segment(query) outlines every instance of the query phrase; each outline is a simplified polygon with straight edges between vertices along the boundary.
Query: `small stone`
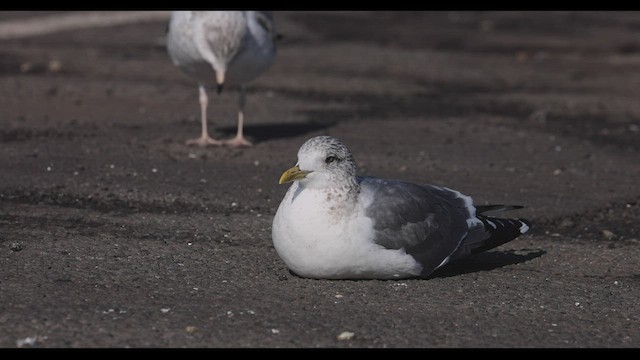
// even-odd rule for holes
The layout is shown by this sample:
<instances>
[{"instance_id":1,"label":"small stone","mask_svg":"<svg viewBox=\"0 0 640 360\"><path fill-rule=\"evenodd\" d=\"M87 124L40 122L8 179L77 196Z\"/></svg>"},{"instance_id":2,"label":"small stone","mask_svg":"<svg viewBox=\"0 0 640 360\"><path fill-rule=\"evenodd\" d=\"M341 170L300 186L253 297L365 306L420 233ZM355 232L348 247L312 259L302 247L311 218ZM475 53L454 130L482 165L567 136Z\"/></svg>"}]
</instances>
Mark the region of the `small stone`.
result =
<instances>
[{"instance_id":1,"label":"small stone","mask_svg":"<svg viewBox=\"0 0 640 360\"><path fill-rule=\"evenodd\" d=\"M55 60L50 60L48 63L48 70L52 72L57 72L61 70L62 66L61 62L57 60L53 59Z\"/></svg>"},{"instance_id":2,"label":"small stone","mask_svg":"<svg viewBox=\"0 0 640 360\"><path fill-rule=\"evenodd\" d=\"M29 72L32 68L33 67L31 63L27 62L26 62L20 65L20 71L24 73Z\"/></svg>"},{"instance_id":3,"label":"small stone","mask_svg":"<svg viewBox=\"0 0 640 360\"><path fill-rule=\"evenodd\" d=\"M571 228L575 226L575 224L571 219L567 218L566 218L562 220L559 226L562 228Z\"/></svg>"},{"instance_id":4,"label":"small stone","mask_svg":"<svg viewBox=\"0 0 640 360\"><path fill-rule=\"evenodd\" d=\"M23 250L24 247L22 243L15 242L10 244L10 249L15 252Z\"/></svg>"},{"instance_id":5,"label":"small stone","mask_svg":"<svg viewBox=\"0 0 640 360\"><path fill-rule=\"evenodd\" d=\"M601 234L607 239L610 240L615 236L615 234L609 230L602 230Z\"/></svg>"},{"instance_id":6,"label":"small stone","mask_svg":"<svg viewBox=\"0 0 640 360\"><path fill-rule=\"evenodd\" d=\"M191 333L195 332L197 328L194 326L187 326L185 329L186 332Z\"/></svg>"},{"instance_id":7,"label":"small stone","mask_svg":"<svg viewBox=\"0 0 640 360\"><path fill-rule=\"evenodd\" d=\"M34 345L38 339L38 336L34 336L32 337L28 337L21 339L16 340L16 346L19 348L21 348L25 346L25 345L30 346Z\"/></svg>"},{"instance_id":8,"label":"small stone","mask_svg":"<svg viewBox=\"0 0 640 360\"><path fill-rule=\"evenodd\" d=\"M355 334L352 332L344 331L337 336L337 340L340 341L344 341L349 340L353 338Z\"/></svg>"}]
</instances>

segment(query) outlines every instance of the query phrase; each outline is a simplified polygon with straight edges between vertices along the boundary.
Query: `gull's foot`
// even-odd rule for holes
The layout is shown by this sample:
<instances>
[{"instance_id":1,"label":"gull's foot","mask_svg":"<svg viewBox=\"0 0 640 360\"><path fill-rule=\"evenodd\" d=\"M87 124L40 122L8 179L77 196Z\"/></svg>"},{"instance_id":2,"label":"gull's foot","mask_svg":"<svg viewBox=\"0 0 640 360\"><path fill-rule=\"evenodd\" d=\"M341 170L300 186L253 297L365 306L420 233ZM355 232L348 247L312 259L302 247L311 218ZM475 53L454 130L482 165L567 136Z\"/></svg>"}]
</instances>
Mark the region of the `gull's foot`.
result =
<instances>
[{"instance_id":1,"label":"gull's foot","mask_svg":"<svg viewBox=\"0 0 640 360\"><path fill-rule=\"evenodd\" d=\"M235 137L235 138L227 140L224 141L224 144L230 147L235 148L248 147L252 147L253 145L252 143L247 140L243 137Z\"/></svg>"},{"instance_id":2,"label":"gull's foot","mask_svg":"<svg viewBox=\"0 0 640 360\"><path fill-rule=\"evenodd\" d=\"M216 140L207 135L208 136L202 136L196 139L191 139L186 141L186 145L191 146L207 147L208 146L220 146L224 144L224 142L219 140Z\"/></svg>"}]
</instances>

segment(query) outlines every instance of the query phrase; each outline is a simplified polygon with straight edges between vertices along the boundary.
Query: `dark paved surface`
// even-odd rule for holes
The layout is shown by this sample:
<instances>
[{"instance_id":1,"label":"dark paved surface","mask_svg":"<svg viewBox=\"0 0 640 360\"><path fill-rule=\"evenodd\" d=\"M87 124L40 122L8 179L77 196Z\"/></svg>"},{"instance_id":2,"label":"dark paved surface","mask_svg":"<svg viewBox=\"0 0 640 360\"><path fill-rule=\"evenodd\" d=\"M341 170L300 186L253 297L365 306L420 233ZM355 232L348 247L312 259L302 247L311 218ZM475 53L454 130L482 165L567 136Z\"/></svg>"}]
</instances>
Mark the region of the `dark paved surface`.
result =
<instances>
[{"instance_id":1,"label":"dark paved surface","mask_svg":"<svg viewBox=\"0 0 640 360\"><path fill-rule=\"evenodd\" d=\"M257 144L248 150L186 148L184 141L199 134L197 88L169 62L162 42L166 23L158 22L64 32L28 38L1 40L0 58L0 347L638 347L640 343L640 74L640 12L579 13L519 12L348 13L277 13L276 20L283 38L275 66L250 88L246 132ZM513 214L530 218L535 225L529 234L497 249L447 267L428 280L376 281L328 281L303 279L290 274L273 249L270 237L271 220L286 187L276 185L281 172L295 163L297 148L309 137L323 133L339 137L351 148L363 174L442 184L472 195L478 203L516 203L528 208ZM232 90L211 99L210 115L217 134L229 138L235 130L236 93ZM21 13L1 13L0 20L33 15ZM355 334L348 340L336 339L344 331Z\"/></svg>"}]
</instances>

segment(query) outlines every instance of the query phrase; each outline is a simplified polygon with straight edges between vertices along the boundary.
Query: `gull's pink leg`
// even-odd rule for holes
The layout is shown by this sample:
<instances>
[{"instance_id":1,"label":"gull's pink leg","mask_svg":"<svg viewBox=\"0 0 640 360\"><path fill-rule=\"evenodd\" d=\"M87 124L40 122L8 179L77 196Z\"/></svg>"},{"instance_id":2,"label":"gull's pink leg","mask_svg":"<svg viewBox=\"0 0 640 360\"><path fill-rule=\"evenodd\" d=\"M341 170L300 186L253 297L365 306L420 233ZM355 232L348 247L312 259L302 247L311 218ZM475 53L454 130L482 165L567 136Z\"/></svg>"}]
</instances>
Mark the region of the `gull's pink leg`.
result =
<instances>
[{"instance_id":1,"label":"gull's pink leg","mask_svg":"<svg viewBox=\"0 0 640 360\"><path fill-rule=\"evenodd\" d=\"M245 88L243 84L240 88L238 120L237 133L235 137L229 140L224 141L225 145L232 147L250 147L254 145L243 137L243 133L244 113L245 101Z\"/></svg>"},{"instance_id":2,"label":"gull's pink leg","mask_svg":"<svg viewBox=\"0 0 640 360\"><path fill-rule=\"evenodd\" d=\"M203 86L199 86L199 101L201 109L202 135L199 138L187 140L185 145L194 145L198 146L203 147L214 145L218 146L223 144L223 142L219 140L214 139L209 136L207 128L207 114L208 98L206 90Z\"/></svg>"}]
</instances>

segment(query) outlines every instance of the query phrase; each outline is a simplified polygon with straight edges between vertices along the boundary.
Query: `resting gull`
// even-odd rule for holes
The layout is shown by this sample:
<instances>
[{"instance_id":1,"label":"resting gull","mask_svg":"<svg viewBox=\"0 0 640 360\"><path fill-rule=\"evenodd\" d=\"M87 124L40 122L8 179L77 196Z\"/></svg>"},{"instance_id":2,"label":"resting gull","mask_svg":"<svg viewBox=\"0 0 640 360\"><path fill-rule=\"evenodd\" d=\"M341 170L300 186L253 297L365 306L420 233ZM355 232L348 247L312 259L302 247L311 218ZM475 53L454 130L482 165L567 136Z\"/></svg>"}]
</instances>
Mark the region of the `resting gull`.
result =
<instances>
[{"instance_id":1,"label":"resting gull","mask_svg":"<svg viewBox=\"0 0 640 360\"><path fill-rule=\"evenodd\" d=\"M298 152L298 164L282 173L279 184L293 182L279 206L273 221L272 236L276 251L292 272L302 277L336 279L393 279L417 277L426 278L435 270L448 263L498 246L514 239L528 230L531 223L524 219L506 219L489 216L484 213L516 209L522 206L489 205L474 206L470 197L448 188L426 184L421 185L399 180L392 180L356 175L356 164L349 149L338 139L328 136L317 136L306 141Z\"/></svg>"},{"instance_id":2,"label":"resting gull","mask_svg":"<svg viewBox=\"0 0 640 360\"><path fill-rule=\"evenodd\" d=\"M169 23L167 38L167 49L172 62L190 76L197 81L199 89L199 99L201 110L202 135L198 138L186 141L188 145L206 146L211 145L228 145L234 147L249 146L253 145L243 135L245 97L245 86L269 68L274 61L276 54L276 35L271 12L253 11L173 11ZM208 101L207 88L216 87L219 94L226 84L240 86L237 134L233 139L222 141L210 137L207 128L207 113Z\"/></svg>"}]
</instances>

